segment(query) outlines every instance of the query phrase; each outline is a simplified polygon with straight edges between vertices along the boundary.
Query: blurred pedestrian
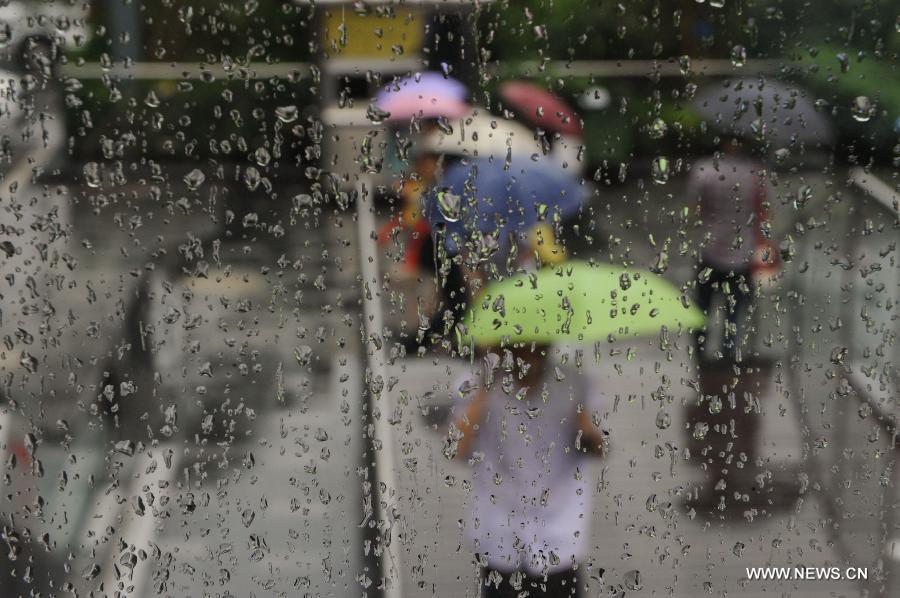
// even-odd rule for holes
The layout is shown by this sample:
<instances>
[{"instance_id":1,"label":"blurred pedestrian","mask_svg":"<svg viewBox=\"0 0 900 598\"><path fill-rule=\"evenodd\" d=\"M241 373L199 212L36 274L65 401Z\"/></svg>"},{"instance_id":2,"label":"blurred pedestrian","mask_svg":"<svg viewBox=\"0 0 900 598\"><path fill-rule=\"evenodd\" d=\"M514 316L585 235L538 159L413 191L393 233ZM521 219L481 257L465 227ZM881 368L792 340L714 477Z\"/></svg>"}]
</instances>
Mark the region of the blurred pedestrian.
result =
<instances>
[{"instance_id":1,"label":"blurred pedestrian","mask_svg":"<svg viewBox=\"0 0 900 598\"><path fill-rule=\"evenodd\" d=\"M691 169L687 190L688 201L698 202L700 220L704 234L698 267L696 304L702 311L709 312L717 295L724 299L726 314L721 346L720 357L732 361L736 360L745 327L743 323L752 307L751 274L757 250L760 246L760 219L764 217L763 206L765 188L762 178L765 174L763 164L752 157L738 138L728 138L721 145L721 151L712 157L699 159ZM705 356L710 330L708 325L706 330L695 335L695 349L700 359Z\"/></svg>"},{"instance_id":2,"label":"blurred pedestrian","mask_svg":"<svg viewBox=\"0 0 900 598\"><path fill-rule=\"evenodd\" d=\"M446 168L442 177L437 180L427 200L426 213L433 226L441 228L447 250L452 254L462 254L464 264L483 278L498 279L529 268L559 263L566 258L566 252L558 242L559 225L565 218L578 211L583 203L585 192L580 180L564 171L552 162L535 161L523 153L512 154L504 161L481 157L456 163Z\"/></svg>"},{"instance_id":3,"label":"blurred pedestrian","mask_svg":"<svg viewBox=\"0 0 900 598\"><path fill-rule=\"evenodd\" d=\"M398 186L402 201L401 220L396 220L389 230L382 230L382 239L399 227L405 227L412 242L407 248L407 260L414 260L423 271L434 273L441 291L441 300L428 325L421 325L415 337L406 341L407 350L426 344L426 336L429 331L437 338L444 338L459 320L471 290L467 282L478 275L474 267L464 271L460 248L453 244L448 235L456 230L456 216L449 214L457 207L461 208L462 186L474 164L487 164L481 172L496 171L511 163L522 164L521 154L529 148L536 148L532 134L525 128L490 115L479 108L471 108L469 113L455 121L428 119L419 123L420 134L413 138L407 156L412 167ZM534 235L534 242L549 245L551 241L549 232L523 230L524 235ZM432 232L428 240L420 239L419 234L427 228ZM518 173L513 170L504 175L505 184ZM455 207L435 200L438 196L456 203ZM459 188L447 189L448 180L459 182ZM504 188L494 188L499 202ZM552 198L548 198L548 214L553 213ZM441 211L436 211L437 202L445 207ZM529 208L532 213L535 200L530 200ZM408 214L415 225L406 224ZM540 190L536 182L528 186ZM425 220L420 220L423 211Z\"/></svg>"},{"instance_id":4,"label":"blurred pedestrian","mask_svg":"<svg viewBox=\"0 0 900 598\"><path fill-rule=\"evenodd\" d=\"M591 490L583 474L587 454L603 455L605 438L592 419L592 398L588 384L579 372L566 372L553 364L553 346L525 342L508 349L488 349L484 354L482 371L461 385L462 409L451 429L446 454L468 460L473 466L473 494L466 532L481 566L481 594L483 598L519 596L525 590L528 596L580 597L583 583L581 569L588 546L588 523L590 517Z\"/></svg>"}]
</instances>

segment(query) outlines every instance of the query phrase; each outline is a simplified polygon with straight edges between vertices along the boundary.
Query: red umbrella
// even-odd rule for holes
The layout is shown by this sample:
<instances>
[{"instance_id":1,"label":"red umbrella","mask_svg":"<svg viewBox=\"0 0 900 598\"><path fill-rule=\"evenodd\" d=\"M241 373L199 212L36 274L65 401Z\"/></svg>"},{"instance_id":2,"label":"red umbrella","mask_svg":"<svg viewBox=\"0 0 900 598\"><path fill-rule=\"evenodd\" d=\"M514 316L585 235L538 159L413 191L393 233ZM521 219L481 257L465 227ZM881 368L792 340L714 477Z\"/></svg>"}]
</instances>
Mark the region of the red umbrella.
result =
<instances>
[{"instance_id":1,"label":"red umbrella","mask_svg":"<svg viewBox=\"0 0 900 598\"><path fill-rule=\"evenodd\" d=\"M576 112L561 99L544 89L530 82L516 80L503 82L499 88L499 95L505 103L519 113L525 121L548 132L557 132L563 135L574 136L582 136L582 126L581 121Z\"/></svg>"}]
</instances>

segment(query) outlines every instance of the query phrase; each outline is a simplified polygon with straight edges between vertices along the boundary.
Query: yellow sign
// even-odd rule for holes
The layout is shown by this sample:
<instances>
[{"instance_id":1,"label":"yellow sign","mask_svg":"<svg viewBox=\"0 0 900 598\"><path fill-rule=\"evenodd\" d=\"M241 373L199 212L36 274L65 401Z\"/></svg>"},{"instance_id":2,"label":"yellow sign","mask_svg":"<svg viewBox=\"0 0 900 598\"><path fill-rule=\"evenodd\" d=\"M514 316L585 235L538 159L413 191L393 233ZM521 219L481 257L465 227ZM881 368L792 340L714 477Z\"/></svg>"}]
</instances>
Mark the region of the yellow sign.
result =
<instances>
[{"instance_id":1,"label":"yellow sign","mask_svg":"<svg viewBox=\"0 0 900 598\"><path fill-rule=\"evenodd\" d=\"M417 8L398 6L386 6L379 9L361 13L354 10L353 5L330 7L325 15L324 50L328 58L374 58L387 59L405 57L415 57L420 53L424 35L421 13Z\"/></svg>"}]
</instances>

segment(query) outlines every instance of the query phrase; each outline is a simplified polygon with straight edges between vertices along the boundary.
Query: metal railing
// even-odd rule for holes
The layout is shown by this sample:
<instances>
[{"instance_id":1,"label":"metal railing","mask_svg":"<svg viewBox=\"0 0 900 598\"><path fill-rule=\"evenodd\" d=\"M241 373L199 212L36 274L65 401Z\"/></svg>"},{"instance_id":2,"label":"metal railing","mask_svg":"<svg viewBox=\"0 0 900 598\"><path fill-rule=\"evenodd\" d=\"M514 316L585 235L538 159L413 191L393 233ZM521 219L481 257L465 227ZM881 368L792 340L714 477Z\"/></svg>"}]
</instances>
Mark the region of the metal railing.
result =
<instances>
[{"instance_id":1,"label":"metal railing","mask_svg":"<svg viewBox=\"0 0 900 598\"><path fill-rule=\"evenodd\" d=\"M848 191L863 192L844 208L849 213L830 218L832 239L843 239L838 255L846 256L846 262L841 265L837 300L822 298L822 313L817 313L813 298L816 285L828 284L826 280L805 273L791 277L787 286L788 297L796 304L789 310L792 365L788 370L790 392L799 409L800 424L806 436L805 441L809 470L820 493L822 510L828 521L823 527L840 558L847 563L860 558L857 548L851 545L858 532L852 522L854 504L843 501L842 495L860 474L848 459L853 458L855 444L861 441L852 427L860 422L880 431L888 440L886 445L870 434L867 440L874 453L883 445L886 453L881 464L881 497L866 497L874 504L879 504L882 534L878 560L884 568L884 578L878 582L862 582L861 588L872 595L891 595L891 588L899 587L895 578L900 572L900 563L890 556L890 547L897 539L892 537L896 515L897 460L900 456L900 445L897 434L897 413L891 413L890 405L897 402L898 390L896 378L878 388L862 370L857 354L860 349L856 340L861 309L854 291L860 280L857 258L861 253L862 229L867 220L898 228L898 193L875 175L861 168L850 168L847 174ZM801 381L799 370L803 365L808 345L796 339L797 335L805 334L830 315L836 317L836 341L844 348L846 355L832 355L830 364L834 373L831 397L828 388L816 389ZM808 266L817 244L805 240L797 245L797 262ZM849 406L848 401L856 401L859 408ZM816 324L808 317L815 312ZM814 437L815 430L822 434L821 438ZM816 416L824 418L819 422L813 421ZM826 306L837 305L827 312ZM851 415L855 410L860 418Z\"/></svg>"},{"instance_id":2,"label":"metal railing","mask_svg":"<svg viewBox=\"0 0 900 598\"><path fill-rule=\"evenodd\" d=\"M665 77L745 75L785 72L798 65L788 60L750 60L740 66L727 59L692 59L688 65L681 63L675 58L656 60L621 60L525 61L501 65L494 63L485 66L489 72L502 72L523 76L543 74L580 77ZM62 76L80 79L99 79L107 76L135 80L168 80L172 79L201 80L210 78L233 77L244 79L287 78L310 77L315 67L311 62L241 62L221 63L187 62L154 62L144 61L107 64L97 62L69 63L62 65ZM392 59L338 59L329 61L321 67L326 74L339 75L364 74L368 71L386 74L404 73L427 68L426 61L408 58Z\"/></svg>"}]
</instances>

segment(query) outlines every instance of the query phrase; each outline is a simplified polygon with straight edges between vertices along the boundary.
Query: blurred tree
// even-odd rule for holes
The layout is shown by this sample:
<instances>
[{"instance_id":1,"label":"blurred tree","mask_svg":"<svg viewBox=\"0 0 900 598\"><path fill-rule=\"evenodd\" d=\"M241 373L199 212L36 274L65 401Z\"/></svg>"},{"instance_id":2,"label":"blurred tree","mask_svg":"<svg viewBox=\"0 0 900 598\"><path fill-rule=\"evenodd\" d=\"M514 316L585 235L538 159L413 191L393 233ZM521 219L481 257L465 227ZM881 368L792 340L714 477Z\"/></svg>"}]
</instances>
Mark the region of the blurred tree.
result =
<instances>
[{"instance_id":1,"label":"blurred tree","mask_svg":"<svg viewBox=\"0 0 900 598\"><path fill-rule=\"evenodd\" d=\"M482 20L483 38L491 42L492 60L543 59L592 59L667 58L686 54L692 57L729 57L735 45L745 46L751 58L782 56L800 45L862 41L884 48L898 44L894 31L898 4L897 0L832 0L824 2L808 2L788 0L634 0L627 2L599 2L592 0L498 0L484 9Z\"/></svg>"}]
</instances>

